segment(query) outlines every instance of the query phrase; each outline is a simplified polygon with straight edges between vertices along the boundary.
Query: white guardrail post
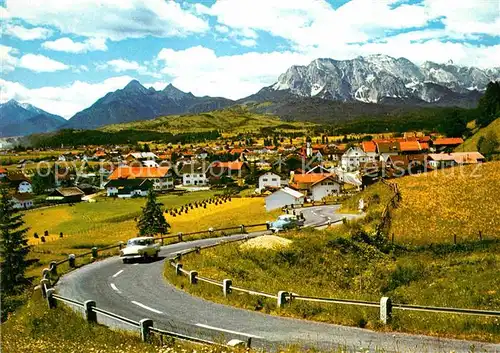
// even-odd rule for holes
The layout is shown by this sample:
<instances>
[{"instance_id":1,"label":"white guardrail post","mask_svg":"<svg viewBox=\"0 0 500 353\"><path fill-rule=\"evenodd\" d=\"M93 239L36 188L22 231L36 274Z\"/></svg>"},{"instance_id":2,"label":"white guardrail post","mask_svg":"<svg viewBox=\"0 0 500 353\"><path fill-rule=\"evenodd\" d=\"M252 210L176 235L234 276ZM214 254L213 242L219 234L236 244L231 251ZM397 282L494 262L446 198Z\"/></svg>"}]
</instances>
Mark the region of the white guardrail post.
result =
<instances>
[{"instance_id":1,"label":"white guardrail post","mask_svg":"<svg viewBox=\"0 0 500 353\"><path fill-rule=\"evenodd\" d=\"M392 303L390 298L388 297L382 297L380 301L380 320L383 324L387 324L390 320L392 316Z\"/></svg>"},{"instance_id":2,"label":"white guardrail post","mask_svg":"<svg viewBox=\"0 0 500 353\"><path fill-rule=\"evenodd\" d=\"M181 263L177 263L175 266L175 271L177 276L181 275L183 273L181 272L183 265Z\"/></svg>"},{"instance_id":3,"label":"white guardrail post","mask_svg":"<svg viewBox=\"0 0 500 353\"><path fill-rule=\"evenodd\" d=\"M70 254L68 255L68 259L69 267L71 268L75 268L76 265L75 262L76 257L75 254Z\"/></svg>"},{"instance_id":4,"label":"white guardrail post","mask_svg":"<svg viewBox=\"0 0 500 353\"><path fill-rule=\"evenodd\" d=\"M42 296L44 299L47 298L46 293L46 289L49 285L49 280L45 278L40 281L40 287L42 295Z\"/></svg>"},{"instance_id":5,"label":"white guardrail post","mask_svg":"<svg viewBox=\"0 0 500 353\"><path fill-rule=\"evenodd\" d=\"M42 271L42 278L47 279L49 279L50 273L50 269L46 268L45 267Z\"/></svg>"},{"instance_id":6,"label":"white guardrail post","mask_svg":"<svg viewBox=\"0 0 500 353\"><path fill-rule=\"evenodd\" d=\"M84 302L84 305L85 317L88 322L92 322L96 323L97 321L97 314L94 310L94 309L96 306L96 302L92 300L89 300Z\"/></svg>"},{"instance_id":7,"label":"white guardrail post","mask_svg":"<svg viewBox=\"0 0 500 353\"><path fill-rule=\"evenodd\" d=\"M153 321L150 319L141 319L139 323L140 327L141 339L143 342L148 342L150 338L150 329L153 325Z\"/></svg>"},{"instance_id":8,"label":"white guardrail post","mask_svg":"<svg viewBox=\"0 0 500 353\"><path fill-rule=\"evenodd\" d=\"M49 289L47 289L46 292L47 301L49 309L52 309L56 307L56 301L53 295L55 293L55 289L51 288Z\"/></svg>"},{"instance_id":9,"label":"white guardrail post","mask_svg":"<svg viewBox=\"0 0 500 353\"><path fill-rule=\"evenodd\" d=\"M223 282L223 293L224 297L227 297L231 292L232 280L230 279L224 279Z\"/></svg>"},{"instance_id":10,"label":"white guardrail post","mask_svg":"<svg viewBox=\"0 0 500 353\"><path fill-rule=\"evenodd\" d=\"M190 284L197 284L198 279L197 281L198 272L196 271L190 271L189 274L189 280Z\"/></svg>"},{"instance_id":11,"label":"white guardrail post","mask_svg":"<svg viewBox=\"0 0 500 353\"><path fill-rule=\"evenodd\" d=\"M284 291L279 291L278 294L277 303L277 307L279 308L283 308L287 301L288 292Z\"/></svg>"},{"instance_id":12,"label":"white guardrail post","mask_svg":"<svg viewBox=\"0 0 500 353\"><path fill-rule=\"evenodd\" d=\"M52 275L57 276L57 262L55 261L51 261L49 267L50 271Z\"/></svg>"}]
</instances>

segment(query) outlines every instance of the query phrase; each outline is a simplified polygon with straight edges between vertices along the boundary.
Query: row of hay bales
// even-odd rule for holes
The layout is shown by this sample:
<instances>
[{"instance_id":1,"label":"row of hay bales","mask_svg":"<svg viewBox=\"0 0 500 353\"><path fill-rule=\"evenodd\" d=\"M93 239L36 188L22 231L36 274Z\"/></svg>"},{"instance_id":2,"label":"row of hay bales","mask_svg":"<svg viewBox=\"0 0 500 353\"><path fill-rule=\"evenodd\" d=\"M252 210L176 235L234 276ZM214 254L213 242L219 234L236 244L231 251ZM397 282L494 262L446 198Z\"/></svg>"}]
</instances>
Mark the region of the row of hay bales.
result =
<instances>
[{"instance_id":1,"label":"row of hay bales","mask_svg":"<svg viewBox=\"0 0 500 353\"><path fill-rule=\"evenodd\" d=\"M197 201L184 205L179 208L175 208L170 210L167 210L166 213L173 217L175 217L179 215L186 214L191 210L198 208L202 208L206 209L208 205L212 204L216 206L221 205L224 203L231 201L231 196L216 196L205 200Z\"/></svg>"}]
</instances>

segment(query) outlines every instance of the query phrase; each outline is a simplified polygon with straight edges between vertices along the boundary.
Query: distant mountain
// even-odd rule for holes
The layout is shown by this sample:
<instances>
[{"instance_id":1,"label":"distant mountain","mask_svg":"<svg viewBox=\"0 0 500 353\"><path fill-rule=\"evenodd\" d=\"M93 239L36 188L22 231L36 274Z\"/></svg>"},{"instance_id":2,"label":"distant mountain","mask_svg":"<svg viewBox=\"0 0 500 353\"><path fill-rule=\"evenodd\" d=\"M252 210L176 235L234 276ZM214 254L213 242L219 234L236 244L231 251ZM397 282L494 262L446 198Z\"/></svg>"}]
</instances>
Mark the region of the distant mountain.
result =
<instances>
[{"instance_id":1,"label":"distant mountain","mask_svg":"<svg viewBox=\"0 0 500 353\"><path fill-rule=\"evenodd\" d=\"M30 104L18 102L14 100L11 100L0 105L0 136L4 137L11 136L22 136L37 133L50 132L58 129L67 122L64 118L47 112Z\"/></svg>"},{"instance_id":2,"label":"distant mountain","mask_svg":"<svg viewBox=\"0 0 500 353\"><path fill-rule=\"evenodd\" d=\"M107 94L98 100L90 107L78 113L72 117L63 128L92 129L106 125L122 123L138 120L145 120L166 115L173 115L205 112L223 108L235 103L229 99L214 97L197 97L190 93L186 93L169 84L165 89L158 91L152 87L148 89L136 80L133 80L122 89Z\"/></svg>"},{"instance_id":3,"label":"distant mountain","mask_svg":"<svg viewBox=\"0 0 500 353\"><path fill-rule=\"evenodd\" d=\"M500 80L500 68L495 68L483 70L475 67L461 67L452 63L442 64L427 62L419 66L404 58L395 58L384 55L373 55L365 57L360 57L350 60L316 59L306 66L292 66L286 72L279 76L277 83L267 89L266 94L270 95L272 91L281 93L286 92L298 97L312 97L347 102L358 101L366 103L374 103L423 104L428 103L439 106L455 106L467 107L474 106L487 85L491 81Z\"/></svg>"}]
</instances>

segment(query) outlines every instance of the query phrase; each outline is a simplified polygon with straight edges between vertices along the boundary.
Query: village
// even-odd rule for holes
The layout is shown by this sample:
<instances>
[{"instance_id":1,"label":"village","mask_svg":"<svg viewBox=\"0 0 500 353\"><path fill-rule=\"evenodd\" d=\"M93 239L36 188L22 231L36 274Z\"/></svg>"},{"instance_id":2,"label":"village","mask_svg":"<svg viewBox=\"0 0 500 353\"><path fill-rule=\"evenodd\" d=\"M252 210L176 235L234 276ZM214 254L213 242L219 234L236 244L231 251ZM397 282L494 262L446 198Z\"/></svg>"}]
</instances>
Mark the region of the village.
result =
<instances>
[{"instance_id":1,"label":"village","mask_svg":"<svg viewBox=\"0 0 500 353\"><path fill-rule=\"evenodd\" d=\"M104 197L126 199L146 196L151 189L158 193L181 193L200 190L221 189L229 193L245 192L245 196L266 197L266 211L290 205L300 205L306 202L322 202L359 191L382 178L391 178L459 165L483 163L486 158L478 152L457 151L463 142L463 138L445 138L433 134L407 133L403 135L360 136L357 140L334 140L325 135L315 138L265 139L261 141L217 141L203 144L168 146L152 150L147 143L139 147L123 146L106 147L98 146L88 146L81 150L67 149L44 151L24 151L30 157L38 153L43 157L29 160L15 151L4 152L2 156L4 166L0 166L0 182L9 187L16 208L25 209L62 203L72 203L84 201L94 202L97 195Z\"/></svg>"}]
</instances>

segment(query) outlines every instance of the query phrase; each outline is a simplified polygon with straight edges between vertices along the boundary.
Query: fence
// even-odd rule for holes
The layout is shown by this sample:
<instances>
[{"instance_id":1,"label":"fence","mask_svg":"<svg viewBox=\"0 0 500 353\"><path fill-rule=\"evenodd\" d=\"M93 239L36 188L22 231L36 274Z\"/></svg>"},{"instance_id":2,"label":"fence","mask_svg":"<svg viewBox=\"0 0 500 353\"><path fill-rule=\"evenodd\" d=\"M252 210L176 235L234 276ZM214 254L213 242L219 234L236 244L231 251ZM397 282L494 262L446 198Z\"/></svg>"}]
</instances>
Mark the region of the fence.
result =
<instances>
[{"instance_id":1,"label":"fence","mask_svg":"<svg viewBox=\"0 0 500 353\"><path fill-rule=\"evenodd\" d=\"M389 297L381 297L379 302L335 298L304 296L288 291L280 291L276 294L267 293L234 286L232 279L225 279L221 281L205 277L200 276L196 270L186 270L180 262L181 256L195 252L199 253L203 247L194 250L190 249L184 253L180 254L170 261L171 266L174 267L177 275L186 275L189 279L190 285L195 285L199 282L203 282L209 284L222 288L222 295L227 296L234 291L274 299L278 308L284 308L286 304L298 300L308 302L332 304L349 305L378 308L380 321L384 324L388 324L391 319L393 310L405 310L454 314L485 316L493 316L500 317L500 311L493 311L474 309L443 307L428 306L392 303ZM216 245L228 244L227 242Z\"/></svg>"},{"instance_id":2,"label":"fence","mask_svg":"<svg viewBox=\"0 0 500 353\"><path fill-rule=\"evenodd\" d=\"M245 346L250 348L251 342L251 337L246 337L245 342L238 339L232 339L226 344L221 344L216 342L153 327L153 321L147 318L139 321L135 321L97 307L95 301L91 300L81 302L55 294L53 286L59 280L58 266L68 263L70 269L76 268L76 259L85 257L90 255L93 260L97 259L100 252L116 249L121 249L124 245L124 241L117 244L101 248L94 247L89 251L79 255L70 254L67 259L50 262L49 268L43 269L40 284L40 289L43 297L47 299L49 308L56 308L58 301L83 309L85 317L89 322L97 322L97 314L101 315L136 328L140 331L141 337L143 341L150 341L152 335L158 335L162 341L162 336L166 336L176 339L197 343L230 346ZM246 233L248 229L253 228L264 227L269 228L269 223L262 223L258 224L244 225L217 229L213 228L203 231L185 233L155 238L163 244L164 239L175 239L179 242L186 241L186 237L206 234L213 235L219 232L223 235L229 235L225 232L235 231L237 233ZM248 235L243 238L229 241L223 240L217 243L204 246L205 247L196 247L177 253L175 258L178 259L187 254L223 244L248 239ZM209 279L201 277L199 280L215 283ZM183 272L182 265L178 269Z\"/></svg>"},{"instance_id":3,"label":"fence","mask_svg":"<svg viewBox=\"0 0 500 353\"><path fill-rule=\"evenodd\" d=\"M218 342L212 341L191 336L154 327L153 320L146 318L136 321L109 311L103 309L96 306L96 302L92 300L88 300L84 302L78 301L55 294L54 291L46 281L41 284L42 296L47 299L48 307L52 309L57 307L57 302L61 302L83 310L85 318L89 323L98 323L98 314L134 328L139 331L142 341L146 342L150 342L153 335L158 335L163 343L163 336L165 336L193 343L216 345L230 347L243 346L241 347L251 348L251 337L247 337L246 341L235 339L230 340L227 344L222 344Z\"/></svg>"}]
</instances>

